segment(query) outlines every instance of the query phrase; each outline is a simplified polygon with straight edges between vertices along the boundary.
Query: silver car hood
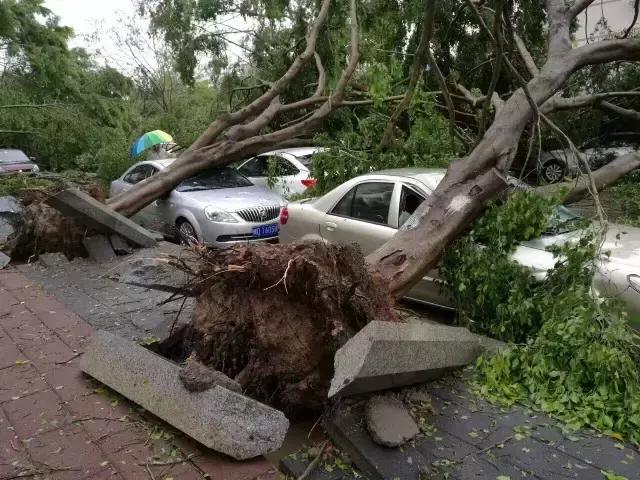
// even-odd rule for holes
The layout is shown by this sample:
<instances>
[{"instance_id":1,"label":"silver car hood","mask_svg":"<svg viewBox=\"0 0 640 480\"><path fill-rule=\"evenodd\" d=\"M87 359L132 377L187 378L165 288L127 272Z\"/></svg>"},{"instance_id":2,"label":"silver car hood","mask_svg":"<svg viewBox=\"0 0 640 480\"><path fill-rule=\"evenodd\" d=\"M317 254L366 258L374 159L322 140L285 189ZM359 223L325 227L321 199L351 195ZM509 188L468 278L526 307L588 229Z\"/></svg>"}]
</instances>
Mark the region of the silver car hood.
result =
<instances>
[{"instance_id":1,"label":"silver car hood","mask_svg":"<svg viewBox=\"0 0 640 480\"><path fill-rule=\"evenodd\" d=\"M180 196L204 207L208 205L214 205L227 211L232 212L245 208L261 205L283 205L283 201L280 196L264 188L257 186L252 186L248 187L244 187L180 192L174 191L175 194Z\"/></svg>"},{"instance_id":2,"label":"silver car hood","mask_svg":"<svg viewBox=\"0 0 640 480\"><path fill-rule=\"evenodd\" d=\"M601 260L603 264L620 264L635 268L640 274L640 229L638 228L616 224L609 224L607 230L602 248L603 256ZM524 249L531 248L538 250L545 250L549 247L556 245L560 246L568 242L574 242L578 240L583 233L582 229L576 231L550 236L544 236L540 238L522 243L518 250L523 250L519 253L524 253ZM609 255L603 255L609 252Z\"/></svg>"}]
</instances>

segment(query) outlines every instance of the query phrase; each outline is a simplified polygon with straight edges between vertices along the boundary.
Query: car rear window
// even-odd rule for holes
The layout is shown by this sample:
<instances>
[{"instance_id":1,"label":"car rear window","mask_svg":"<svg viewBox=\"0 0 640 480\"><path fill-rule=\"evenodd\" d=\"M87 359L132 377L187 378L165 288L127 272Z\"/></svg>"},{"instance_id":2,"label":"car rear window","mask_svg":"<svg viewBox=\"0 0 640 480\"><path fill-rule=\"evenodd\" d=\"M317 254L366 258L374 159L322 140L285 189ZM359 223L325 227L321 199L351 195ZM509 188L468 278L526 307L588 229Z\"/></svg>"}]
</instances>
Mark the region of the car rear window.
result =
<instances>
[{"instance_id":1,"label":"car rear window","mask_svg":"<svg viewBox=\"0 0 640 480\"><path fill-rule=\"evenodd\" d=\"M176 191L183 192L201 190L211 190L229 188L248 187L254 184L236 170L228 167L220 167L207 170L199 174L184 181L176 187Z\"/></svg>"},{"instance_id":2,"label":"car rear window","mask_svg":"<svg viewBox=\"0 0 640 480\"><path fill-rule=\"evenodd\" d=\"M31 163L31 160L27 157L25 153L20 150L4 149L0 149L0 163L6 164L21 163Z\"/></svg>"}]
</instances>

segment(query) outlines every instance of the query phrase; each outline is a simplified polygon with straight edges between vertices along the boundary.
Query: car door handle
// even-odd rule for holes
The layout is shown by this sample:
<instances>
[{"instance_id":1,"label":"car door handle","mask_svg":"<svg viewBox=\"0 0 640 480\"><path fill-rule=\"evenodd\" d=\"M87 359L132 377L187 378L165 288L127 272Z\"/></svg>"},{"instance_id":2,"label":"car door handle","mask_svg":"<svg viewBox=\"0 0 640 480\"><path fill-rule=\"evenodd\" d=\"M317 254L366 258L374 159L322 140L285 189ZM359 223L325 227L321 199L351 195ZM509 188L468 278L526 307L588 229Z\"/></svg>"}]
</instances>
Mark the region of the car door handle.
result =
<instances>
[{"instance_id":1,"label":"car door handle","mask_svg":"<svg viewBox=\"0 0 640 480\"><path fill-rule=\"evenodd\" d=\"M337 228L337 224L333 222L326 222L325 225L327 230L330 231L335 231Z\"/></svg>"}]
</instances>

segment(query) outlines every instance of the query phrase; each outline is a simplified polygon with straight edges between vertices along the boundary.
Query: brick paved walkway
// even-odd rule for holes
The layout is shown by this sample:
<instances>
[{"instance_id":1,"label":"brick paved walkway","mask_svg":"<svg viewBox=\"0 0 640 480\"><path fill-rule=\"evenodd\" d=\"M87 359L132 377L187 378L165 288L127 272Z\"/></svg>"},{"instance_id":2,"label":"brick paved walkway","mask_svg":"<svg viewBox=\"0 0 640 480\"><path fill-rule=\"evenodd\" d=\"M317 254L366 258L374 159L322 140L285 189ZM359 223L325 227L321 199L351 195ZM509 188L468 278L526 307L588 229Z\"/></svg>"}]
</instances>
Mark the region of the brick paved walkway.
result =
<instances>
[{"instance_id":1,"label":"brick paved walkway","mask_svg":"<svg viewBox=\"0 0 640 480\"><path fill-rule=\"evenodd\" d=\"M179 432L81 373L76 365L93 327L57 300L48 295L14 268L0 270L0 480L19 478L66 480L87 479L135 479L174 480L210 478L214 480L234 480L273 479L277 477L275 469L263 458L241 463L202 448Z\"/></svg>"}]
</instances>

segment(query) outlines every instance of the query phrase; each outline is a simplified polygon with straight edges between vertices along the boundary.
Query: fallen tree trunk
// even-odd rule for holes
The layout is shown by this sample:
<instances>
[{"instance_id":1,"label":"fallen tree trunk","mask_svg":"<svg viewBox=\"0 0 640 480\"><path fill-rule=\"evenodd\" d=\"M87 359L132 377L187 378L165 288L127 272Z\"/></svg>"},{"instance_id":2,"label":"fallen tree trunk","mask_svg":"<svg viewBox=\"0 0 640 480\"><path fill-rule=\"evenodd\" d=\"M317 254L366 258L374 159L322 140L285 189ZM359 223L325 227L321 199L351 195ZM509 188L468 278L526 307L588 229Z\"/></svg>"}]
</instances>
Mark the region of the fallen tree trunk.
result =
<instances>
[{"instance_id":1,"label":"fallen tree trunk","mask_svg":"<svg viewBox=\"0 0 640 480\"><path fill-rule=\"evenodd\" d=\"M640 39L607 40L572 49L569 25L577 15L587 7L590 1L578 2L570 8L563 0L547 0L547 11L549 26L549 55L546 63L533 78L514 93L497 113L492 124L468 157L454 162L449 168L446 175L429 200L425 201L415 212L417 223L402 229L393 238L367 257L367 263L390 281L391 292L395 296L401 296L437 265L445 246L454 240L482 211L482 203L500 194L507 186L497 180L506 174L516 154L520 137L529 122L540 115L539 109L562 88L573 73L586 66L620 60L640 60Z\"/></svg>"},{"instance_id":2,"label":"fallen tree trunk","mask_svg":"<svg viewBox=\"0 0 640 480\"><path fill-rule=\"evenodd\" d=\"M608 164L592 172L592 177L597 190L601 191L614 183L622 177L634 170L640 168L640 152L635 152L617 158ZM564 182L541 186L535 189L536 193L544 197L551 197L566 191L563 197L563 203L568 204L576 202L583 199L591 193L591 183L587 175L582 174L573 181Z\"/></svg>"}]
</instances>

